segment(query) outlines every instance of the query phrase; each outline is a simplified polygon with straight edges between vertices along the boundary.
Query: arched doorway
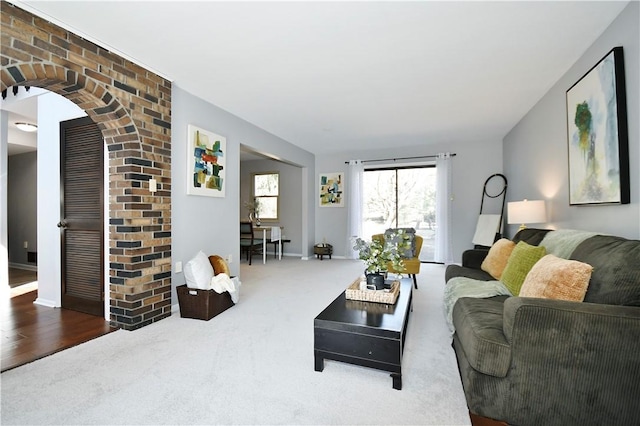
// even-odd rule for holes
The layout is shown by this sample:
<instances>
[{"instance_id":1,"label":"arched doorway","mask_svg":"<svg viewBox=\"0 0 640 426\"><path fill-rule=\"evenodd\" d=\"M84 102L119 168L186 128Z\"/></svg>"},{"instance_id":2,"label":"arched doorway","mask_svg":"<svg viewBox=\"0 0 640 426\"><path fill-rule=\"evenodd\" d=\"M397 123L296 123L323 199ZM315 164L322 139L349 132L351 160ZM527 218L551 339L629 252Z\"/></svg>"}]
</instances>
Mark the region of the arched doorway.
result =
<instances>
[{"instance_id":1,"label":"arched doorway","mask_svg":"<svg viewBox=\"0 0 640 426\"><path fill-rule=\"evenodd\" d=\"M83 109L100 128L109 153L108 175L109 179L109 307L111 323L125 329L133 330L169 316L171 309L171 82L76 35L3 1L2 14L2 56L1 91L16 86L31 86L40 87L65 97ZM153 177L158 183L158 192L149 193L148 180Z\"/></svg>"}]
</instances>

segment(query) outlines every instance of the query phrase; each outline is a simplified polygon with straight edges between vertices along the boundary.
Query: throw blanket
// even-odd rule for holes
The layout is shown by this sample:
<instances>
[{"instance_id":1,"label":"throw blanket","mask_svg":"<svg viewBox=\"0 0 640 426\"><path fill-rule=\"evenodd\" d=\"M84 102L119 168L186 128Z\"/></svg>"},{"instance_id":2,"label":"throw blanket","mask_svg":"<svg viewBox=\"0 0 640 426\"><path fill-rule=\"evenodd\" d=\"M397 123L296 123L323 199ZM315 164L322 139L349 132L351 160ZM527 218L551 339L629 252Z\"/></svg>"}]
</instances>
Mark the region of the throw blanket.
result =
<instances>
[{"instance_id":1,"label":"throw blanket","mask_svg":"<svg viewBox=\"0 0 640 426\"><path fill-rule=\"evenodd\" d=\"M489 247L493 244L496 237L496 234L500 232L500 226L502 217L498 214L479 214L478 220L475 233L471 243L488 247Z\"/></svg>"},{"instance_id":2,"label":"throw blanket","mask_svg":"<svg viewBox=\"0 0 640 426\"><path fill-rule=\"evenodd\" d=\"M597 233L577 230L558 230L554 231L548 232L540 243L540 246L544 246L547 250L547 254L551 254L564 259L569 259L569 257L580 243L593 236L597 235Z\"/></svg>"},{"instance_id":3,"label":"throw blanket","mask_svg":"<svg viewBox=\"0 0 640 426\"><path fill-rule=\"evenodd\" d=\"M513 296L501 281L485 281L473 279L465 277L456 277L449 280L445 286L444 295L444 304L445 316L452 337L456 329L453 324L452 313L454 305L459 298L464 297L485 298L500 295Z\"/></svg>"},{"instance_id":4,"label":"throw blanket","mask_svg":"<svg viewBox=\"0 0 640 426\"><path fill-rule=\"evenodd\" d=\"M280 241L281 237L281 230L279 226L272 226L271 229L270 236L270 240L275 242Z\"/></svg>"},{"instance_id":5,"label":"throw blanket","mask_svg":"<svg viewBox=\"0 0 640 426\"><path fill-rule=\"evenodd\" d=\"M228 291L230 295L233 302L237 303L239 299L239 295L240 283L237 277L231 278L225 273L221 273L216 275L211 279L210 288L219 294L223 293L224 291Z\"/></svg>"}]
</instances>

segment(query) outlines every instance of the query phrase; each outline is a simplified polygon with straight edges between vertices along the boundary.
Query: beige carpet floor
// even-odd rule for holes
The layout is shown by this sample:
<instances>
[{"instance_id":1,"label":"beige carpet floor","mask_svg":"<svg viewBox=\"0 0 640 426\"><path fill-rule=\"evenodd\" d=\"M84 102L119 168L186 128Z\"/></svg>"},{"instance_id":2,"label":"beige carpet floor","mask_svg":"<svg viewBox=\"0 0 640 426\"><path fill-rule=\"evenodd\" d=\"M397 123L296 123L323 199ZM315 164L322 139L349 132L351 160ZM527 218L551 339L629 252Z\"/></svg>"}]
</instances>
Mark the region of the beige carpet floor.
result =
<instances>
[{"instance_id":1,"label":"beige carpet floor","mask_svg":"<svg viewBox=\"0 0 640 426\"><path fill-rule=\"evenodd\" d=\"M466 425L469 420L455 360L442 310L444 266L424 265L418 280L420 289L414 292L414 310L410 318L403 361L403 390L394 390L389 373L327 360L323 372L314 372L313 347L313 318L329 303L362 271L362 262L333 259L321 261L285 258L281 261L271 260L266 264L241 265L242 285L238 304L209 321L181 318L177 312L169 318L133 332L121 330L4 373L1 377L1 421L2 425L51 424L129 424L357 424Z\"/></svg>"}]
</instances>

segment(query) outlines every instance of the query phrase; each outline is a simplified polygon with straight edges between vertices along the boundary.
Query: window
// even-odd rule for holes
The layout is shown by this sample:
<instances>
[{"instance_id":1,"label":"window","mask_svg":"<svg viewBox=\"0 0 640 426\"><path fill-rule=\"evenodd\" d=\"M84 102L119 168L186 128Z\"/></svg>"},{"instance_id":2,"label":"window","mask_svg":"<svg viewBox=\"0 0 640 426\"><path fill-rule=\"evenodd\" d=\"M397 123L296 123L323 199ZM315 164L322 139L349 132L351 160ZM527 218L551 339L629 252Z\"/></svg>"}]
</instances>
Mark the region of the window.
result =
<instances>
[{"instance_id":1,"label":"window","mask_svg":"<svg viewBox=\"0 0 640 426\"><path fill-rule=\"evenodd\" d=\"M430 165L426 166L378 168L365 170L363 176L363 221L362 226L363 234L367 236L384 232L386 228L404 227L415 228L418 235L424 238L420 259L424 261L433 261L434 257L435 219L435 196L436 168Z\"/></svg>"},{"instance_id":2,"label":"window","mask_svg":"<svg viewBox=\"0 0 640 426\"><path fill-rule=\"evenodd\" d=\"M264 173L257 173L253 174L253 195L255 203L258 207L257 212L257 216L263 221L279 221L279 173L275 172L266 172Z\"/></svg>"}]
</instances>

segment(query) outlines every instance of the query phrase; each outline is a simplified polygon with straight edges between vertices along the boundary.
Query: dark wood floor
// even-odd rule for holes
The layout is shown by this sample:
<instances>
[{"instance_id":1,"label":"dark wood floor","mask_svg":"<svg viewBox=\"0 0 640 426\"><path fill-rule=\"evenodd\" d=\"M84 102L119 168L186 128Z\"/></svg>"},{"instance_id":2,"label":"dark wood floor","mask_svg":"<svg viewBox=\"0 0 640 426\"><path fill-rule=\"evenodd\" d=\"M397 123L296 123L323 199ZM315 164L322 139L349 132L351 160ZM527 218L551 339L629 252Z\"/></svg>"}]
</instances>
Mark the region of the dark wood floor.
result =
<instances>
[{"instance_id":1,"label":"dark wood floor","mask_svg":"<svg viewBox=\"0 0 640 426\"><path fill-rule=\"evenodd\" d=\"M33 303L37 296L37 291L31 291L10 298L3 297L0 316L2 345L1 352L1 371L5 371L71 347L108 333L114 330L104 318L60 308L50 308L37 305Z\"/></svg>"},{"instance_id":2,"label":"dark wood floor","mask_svg":"<svg viewBox=\"0 0 640 426\"><path fill-rule=\"evenodd\" d=\"M37 271L21 269L17 268L9 267L9 284L10 288L14 288L23 284L32 282L37 281Z\"/></svg>"}]
</instances>

